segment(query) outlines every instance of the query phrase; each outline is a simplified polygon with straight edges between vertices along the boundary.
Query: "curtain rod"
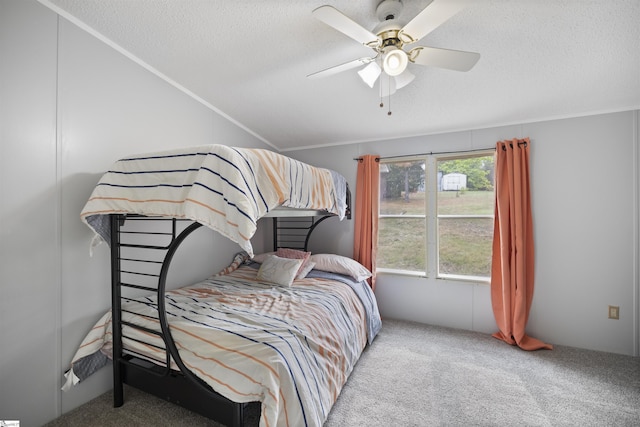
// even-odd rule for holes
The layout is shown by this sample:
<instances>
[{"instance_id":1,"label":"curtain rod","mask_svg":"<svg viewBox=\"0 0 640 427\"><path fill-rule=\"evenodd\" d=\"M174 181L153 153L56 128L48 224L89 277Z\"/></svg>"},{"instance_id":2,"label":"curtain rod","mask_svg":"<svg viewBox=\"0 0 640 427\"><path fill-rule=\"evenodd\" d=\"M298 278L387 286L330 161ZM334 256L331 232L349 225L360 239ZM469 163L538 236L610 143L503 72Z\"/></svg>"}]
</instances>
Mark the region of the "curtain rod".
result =
<instances>
[{"instance_id":1,"label":"curtain rod","mask_svg":"<svg viewBox=\"0 0 640 427\"><path fill-rule=\"evenodd\" d=\"M395 156L381 157L377 158L376 161L383 159L390 159L406 157L423 156L429 155L450 154L466 153L475 152L488 151L492 150L495 151L495 147L490 147L492 148L476 149L469 150L449 151L431 152L415 154L399 155ZM352 159L355 161L362 161L362 157Z\"/></svg>"}]
</instances>

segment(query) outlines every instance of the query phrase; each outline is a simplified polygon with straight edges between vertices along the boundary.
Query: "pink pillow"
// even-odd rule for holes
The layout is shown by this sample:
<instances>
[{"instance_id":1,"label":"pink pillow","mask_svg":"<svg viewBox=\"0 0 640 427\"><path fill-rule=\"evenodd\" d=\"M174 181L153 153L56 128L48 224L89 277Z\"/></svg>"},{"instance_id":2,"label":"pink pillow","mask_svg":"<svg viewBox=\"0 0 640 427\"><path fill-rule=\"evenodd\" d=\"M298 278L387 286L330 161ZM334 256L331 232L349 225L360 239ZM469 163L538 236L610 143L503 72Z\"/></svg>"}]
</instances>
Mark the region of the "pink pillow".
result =
<instances>
[{"instance_id":1,"label":"pink pillow","mask_svg":"<svg viewBox=\"0 0 640 427\"><path fill-rule=\"evenodd\" d=\"M297 259L302 259L303 261L298 271L298 273L302 272L305 268L311 256L311 252L307 252L299 250L286 248L278 248L275 255L282 258Z\"/></svg>"},{"instance_id":2,"label":"pink pillow","mask_svg":"<svg viewBox=\"0 0 640 427\"><path fill-rule=\"evenodd\" d=\"M305 265L300 267L299 271L297 272L296 279L304 279L315 266L315 263L309 260L310 261L307 261Z\"/></svg>"}]
</instances>

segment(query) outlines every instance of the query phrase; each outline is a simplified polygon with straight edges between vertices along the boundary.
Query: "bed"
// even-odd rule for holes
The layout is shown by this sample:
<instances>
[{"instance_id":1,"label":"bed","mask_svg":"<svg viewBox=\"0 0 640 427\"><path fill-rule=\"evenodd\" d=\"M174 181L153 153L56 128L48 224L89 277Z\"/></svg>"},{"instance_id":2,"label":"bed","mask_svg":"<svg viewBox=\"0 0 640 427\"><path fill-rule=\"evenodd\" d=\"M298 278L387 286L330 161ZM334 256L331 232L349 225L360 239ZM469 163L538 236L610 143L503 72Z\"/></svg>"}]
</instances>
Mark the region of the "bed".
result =
<instances>
[{"instance_id":1,"label":"bed","mask_svg":"<svg viewBox=\"0 0 640 427\"><path fill-rule=\"evenodd\" d=\"M311 166L269 151L213 145L135 156L118 161L99 181L80 217L96 234L95 241L107 241L111 249L112 307L93 327L74 354L64 389L84 379L113 359L115 407L124 404L124 383L136 387L228 425L242 426L247 412L259 406L261 426L321 426L366 345L371 343L382 325L375 298L366 280L371 273L352 259L332 254L312 254L306 249L311 233L320 222L331 217L350 218L350 195L345 179L334 172ZM167 278L174 254L189 236L204 225L238 243L241 249L227 268L205 280L188 286L167 290ZM273 217L273 252L254 255L251 239L261 217ZM288 240L293 236L299 241L299 246Z\"/></svg>"}]
</instances>

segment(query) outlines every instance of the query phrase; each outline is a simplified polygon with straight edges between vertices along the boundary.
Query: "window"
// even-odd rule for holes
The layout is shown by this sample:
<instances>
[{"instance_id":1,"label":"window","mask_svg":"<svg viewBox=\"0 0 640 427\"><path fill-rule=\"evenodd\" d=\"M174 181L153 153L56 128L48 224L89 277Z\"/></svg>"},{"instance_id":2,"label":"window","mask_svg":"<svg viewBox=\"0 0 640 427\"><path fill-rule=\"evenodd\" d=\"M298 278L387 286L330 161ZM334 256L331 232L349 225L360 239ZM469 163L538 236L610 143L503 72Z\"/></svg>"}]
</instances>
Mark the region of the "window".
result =
<instances>
[{"instance_id":1,"label":"window","mask_svg":"<svg viewBox=\"0 0 640 427\"><path fill-rule=\"evenodd\" d=\"M447 159L437 159L437 185L438 277L457 276L490 277L493 230L494 197L493 184L493 155Z\"/></svg>"},{"instance_id":2,"label":"window","mask_svg":"<svg viewBox=\"0 0 640 427\"><path fill-rule=\"evenodd\" d=\"M494 196L493 187L493 153L485 152L469 156L443 157L429 156L387 160L381 160L380 171L380 203L377 266L379 270L441 278L485 280L490 277L493 227Z\"/></svg>"},{"instance_id":3,"label":"window","mask_svg":"<svg viewBox=\"0 0 640 427\"><path fill-rule=\"evenodd\" d=\"M378 251L376 260L378 267L415 272L426 272L426 210L425 187L425 159L388 162L380 163L380 206L378 240Z\"/></svg>"}]
</instances>

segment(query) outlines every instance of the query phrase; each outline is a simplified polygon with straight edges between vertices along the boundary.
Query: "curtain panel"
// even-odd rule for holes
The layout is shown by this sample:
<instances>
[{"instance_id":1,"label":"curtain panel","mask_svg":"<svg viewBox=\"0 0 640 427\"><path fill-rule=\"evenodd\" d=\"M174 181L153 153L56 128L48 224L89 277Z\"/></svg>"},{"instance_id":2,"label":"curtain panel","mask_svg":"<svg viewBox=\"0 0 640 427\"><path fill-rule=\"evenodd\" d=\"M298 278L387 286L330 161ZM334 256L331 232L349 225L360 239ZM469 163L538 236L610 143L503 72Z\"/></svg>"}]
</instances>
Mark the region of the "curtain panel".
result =
<instances>
[{"instance_id":1,"label":"curtain panel","mask_svg":"<svg viewBox=\"0 0 640 427\"><path fill-rule=\"evenodd\" d=\"M534 283L534 248L533 225L531 210L529 172L529 159L530 139L526 138L501 141L496 144L495 175L495 211L491 279L491 294L493 311L499 331L492 336L526 350L551 349L552 346L527 335L525 330L533 297Z\"/></svg>"},{"instance_id":2,"label":"curtain panel","mask_svg":"<svg viewBox=\"0 0 640 427\"><path fill-rule=\"evenodd\" d=\"M354 253L353 258L371 271L372 275L368 281L371 288L375 290L376 275L375 270L375 263L377 252L378 218L379 210L379 155L365 155L358 159L356 190L354 236Z\"/></svg>"}]
</instances>

